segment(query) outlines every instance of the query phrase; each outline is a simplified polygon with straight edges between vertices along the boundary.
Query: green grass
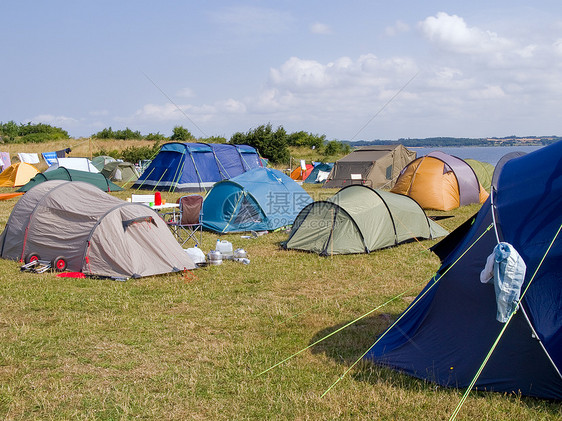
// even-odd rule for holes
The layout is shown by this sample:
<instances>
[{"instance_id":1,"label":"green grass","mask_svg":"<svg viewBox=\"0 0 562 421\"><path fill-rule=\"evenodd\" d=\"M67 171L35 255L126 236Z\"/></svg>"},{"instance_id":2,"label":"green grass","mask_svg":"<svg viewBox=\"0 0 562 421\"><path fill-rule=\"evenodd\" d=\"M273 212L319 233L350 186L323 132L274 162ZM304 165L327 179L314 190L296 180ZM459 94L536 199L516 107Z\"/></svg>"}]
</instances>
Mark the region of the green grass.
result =
<instances>
[{"instance_id":1,"label":"green grass","mask_svg":"<svg viewBox=\"0 0 562 421\"><path fill-rule=\"evenodd\" d=\"M426 420L449 419L463 391L442 388L379 367L360 363L322 399L322 395L408 305L439 266L439 259L426 250L434 241L414 242L364 255L321 257L314 254L280 250L279 243L288 237L281 232L244 240L237 234L222 236L249 253L250 265L231 262L194 271L192 277L177 274L123 281L60 278L51 273L35 274L20 272L18 262L0 260L0 417L10 420L43 419L55 420L70 419L118 420L125 419L195 419L228 420L235 419L328 420L337 419ZM493 393L471 393L457 419L524 420L554 420L562 417L559 405L545 401ZM257 374L406 290L405 296L263 375ZM475 205L448 212L428 212L455 216L440 222L451 230L478 210ZM0 227L4 226L17 199L0 202ZM217 235L203 233L203 249L207 251L216 243ZM307 186L317 200L335 192ZM164 194L165 200L174 201L180 194ZM122 199L131 195L131 190L114 194Z\"/></svg>"}]
</instances>

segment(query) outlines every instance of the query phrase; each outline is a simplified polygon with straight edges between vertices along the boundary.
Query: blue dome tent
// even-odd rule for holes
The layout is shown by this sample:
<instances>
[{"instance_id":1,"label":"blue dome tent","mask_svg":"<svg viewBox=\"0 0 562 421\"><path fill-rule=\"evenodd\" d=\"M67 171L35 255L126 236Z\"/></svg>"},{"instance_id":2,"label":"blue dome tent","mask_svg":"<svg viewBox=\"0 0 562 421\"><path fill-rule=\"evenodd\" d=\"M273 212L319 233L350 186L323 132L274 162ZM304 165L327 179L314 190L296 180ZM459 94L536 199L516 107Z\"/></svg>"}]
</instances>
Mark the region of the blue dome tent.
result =
<instances>
[{"instance_id":1,"label":"blue dome tent","mask_svg":"<svg viewBox=\"0 0 562 421\"><path fill-rule=\"evenodd\" d=\"M319 183L324 182L327 177L331 171L334 165L334 163L317 163L319 164L315 165L313 169L308 176L304 181L306 183ZM321 172L325 173L325 176L324 181L320 181L319 182L318 177Z\"/></svg>"},{"instance_id":2,"label":"blue dome tent","mask_svg":"<svg viewBox=\"0 0 562 421\"><path fill-rule=\"evenodd\" d=\"M313 201L310 195L305 191L293 180L278 170L267 168L255 168L229 180L225 180L215 184L204 200L203 209L203 227L208 230L214 231L219 233L234 232L272 230L292 224L301 209Z\"/></svg>"},{"instance_id":3,"label":"blue dome tent","mask_svg":"<svg viewBox=\"0 0 562 421\"><path fill-rule=\"evenodd\" d=\"M562 257L562 177L562 141L525 155L499 162L494 173L491 196L476 215L432 248L442 258L442 265L435 276L396 322L375 344L364 358L417 377L445 386L465 388L473 384L479 390L514 393L549 399L562 400L562 271L560 264ZM496 300L493 285L481 283L480 276L489 256L498 242L510 243L526 263L526 273L522 287L520 306L510 319L507 326L496 320L496 310L501 305ZM477 378L478 371L491 349L492 355Z\"/></svg>"},{"instance_id":4,"label":"blue dome tent","mask_svg":"<svg viewBox=\"0 0 562 421\"><path fill-rule=\"evenodd\" d=\"M206 190L212 187L216 182L234 177L254 168L262 166L258 152L252 147L245 145L195 143L184 143L173 142L164 144L158 154L133 186L133 188L191 192Z\"/></svg>"}]
</instances>

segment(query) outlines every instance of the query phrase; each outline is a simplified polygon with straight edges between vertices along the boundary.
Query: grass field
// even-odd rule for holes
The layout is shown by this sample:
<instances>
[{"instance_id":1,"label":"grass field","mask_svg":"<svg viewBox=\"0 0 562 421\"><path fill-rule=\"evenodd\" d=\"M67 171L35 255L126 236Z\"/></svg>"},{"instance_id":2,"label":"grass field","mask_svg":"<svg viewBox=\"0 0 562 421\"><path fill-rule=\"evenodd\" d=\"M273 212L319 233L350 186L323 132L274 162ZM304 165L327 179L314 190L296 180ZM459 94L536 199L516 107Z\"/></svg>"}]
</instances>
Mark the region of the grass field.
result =
<instances>
[{"instance_id":1,"label":"grass field","mask_svg":"<svg viewBox=\"0 0 562 421\"><path fill-rule=\"evenodd\" d=\"M337 420L448 420L464 391L441 388L380 367L360 363L324 397L320 396L354 363L376 338L408 305L439 266L439 260L426 249L435 241L414 242L364 255L321 257L314 254L280 250L279 243L287 238L287 233L280 232L245 240L238 233L221 237L246 250L252 262L248 265L232 262L195 270L191 275L177 274L122 281L60 278L51 273L35 274L21 272L18 262L0 260L0 417L9 420L120 419L227 420L236 419ZM559 404L511 395L473 392L456 419L469 420L553 420L562 418ZM400 293L407 293L401 298L263 375L258 374ZM445 214L454 216L441 222L448 229L453 229L478 210L478 206L467 206ZM17 199L0 202L0 226L2 230ZM216 234L203 233L203 250L209 251L218 238ZM335 191L306 187L315 199L332 195ZM165 200L174 201L180 194L163 193ZM132 190L113 194L126 199Z\"/></svg>"}]
</instances>

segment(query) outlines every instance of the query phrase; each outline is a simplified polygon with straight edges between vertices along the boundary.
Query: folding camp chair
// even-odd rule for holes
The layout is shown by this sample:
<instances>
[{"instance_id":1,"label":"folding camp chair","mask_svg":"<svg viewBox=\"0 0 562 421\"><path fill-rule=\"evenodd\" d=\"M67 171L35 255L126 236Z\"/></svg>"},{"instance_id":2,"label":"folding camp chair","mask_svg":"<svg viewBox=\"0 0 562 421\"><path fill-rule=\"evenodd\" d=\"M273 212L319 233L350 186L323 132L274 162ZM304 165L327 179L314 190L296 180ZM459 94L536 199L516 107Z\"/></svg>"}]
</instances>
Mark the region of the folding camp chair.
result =
<instances>
[{"instance_id":1,"label":"folding camp chair","mask_svg":"<svg viewBox=\"0 0 562 421\"><path fill-rule=\"evenodd\" d=\"M179 211L174 213L165 214L164 219L176 237L179 243L183 246L188 240L193 239L197 244L201 244L202 240L202 215L203 196L199 195L188 195L180 197L179 202ZM198 235L199 241L196 240Z\"/></svg>"}]
</instances>

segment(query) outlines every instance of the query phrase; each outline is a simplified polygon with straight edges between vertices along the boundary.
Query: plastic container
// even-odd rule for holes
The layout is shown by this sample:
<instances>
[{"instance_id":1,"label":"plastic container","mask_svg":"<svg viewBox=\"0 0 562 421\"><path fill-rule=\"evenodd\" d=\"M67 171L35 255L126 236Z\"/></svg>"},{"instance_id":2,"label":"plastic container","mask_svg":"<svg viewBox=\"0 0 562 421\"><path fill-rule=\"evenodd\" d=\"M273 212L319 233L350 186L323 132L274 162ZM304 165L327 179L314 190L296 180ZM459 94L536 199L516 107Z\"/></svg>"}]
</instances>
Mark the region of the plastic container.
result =
<instances>
[{"instance_id":1,"label":"plastic container","mask_svg":"<svg viewBox=\"0 0 562 421\"><path fill-rule=\"evenodd\" d=\"M157 206L161 205L162 204L161 193L158 191L155 192L154 204Z\"/></svg>"},{"instance_id":2,"label":"plastic container","mask_svg":"<svg viewBox=\"0 0 562 421\"><path fill-rule=\"evenodd\" d=\"M191 258L195 264L203 263L206 261L204 252L199 248L197 246L190 248L189 248L185 250L186 252Z\"/></svg>"},{"instance_id":3,"label":"plastic container","mask_svg":"<svg viewBox=\"0 0 562 421\"><path fill-rule=\"evenodd\" d=\"M232 243L226 240L217 240L216 249L217 251L221 252L223 258L231 258L233 254L233 250Z\"/></svg>"}]
</instances>

